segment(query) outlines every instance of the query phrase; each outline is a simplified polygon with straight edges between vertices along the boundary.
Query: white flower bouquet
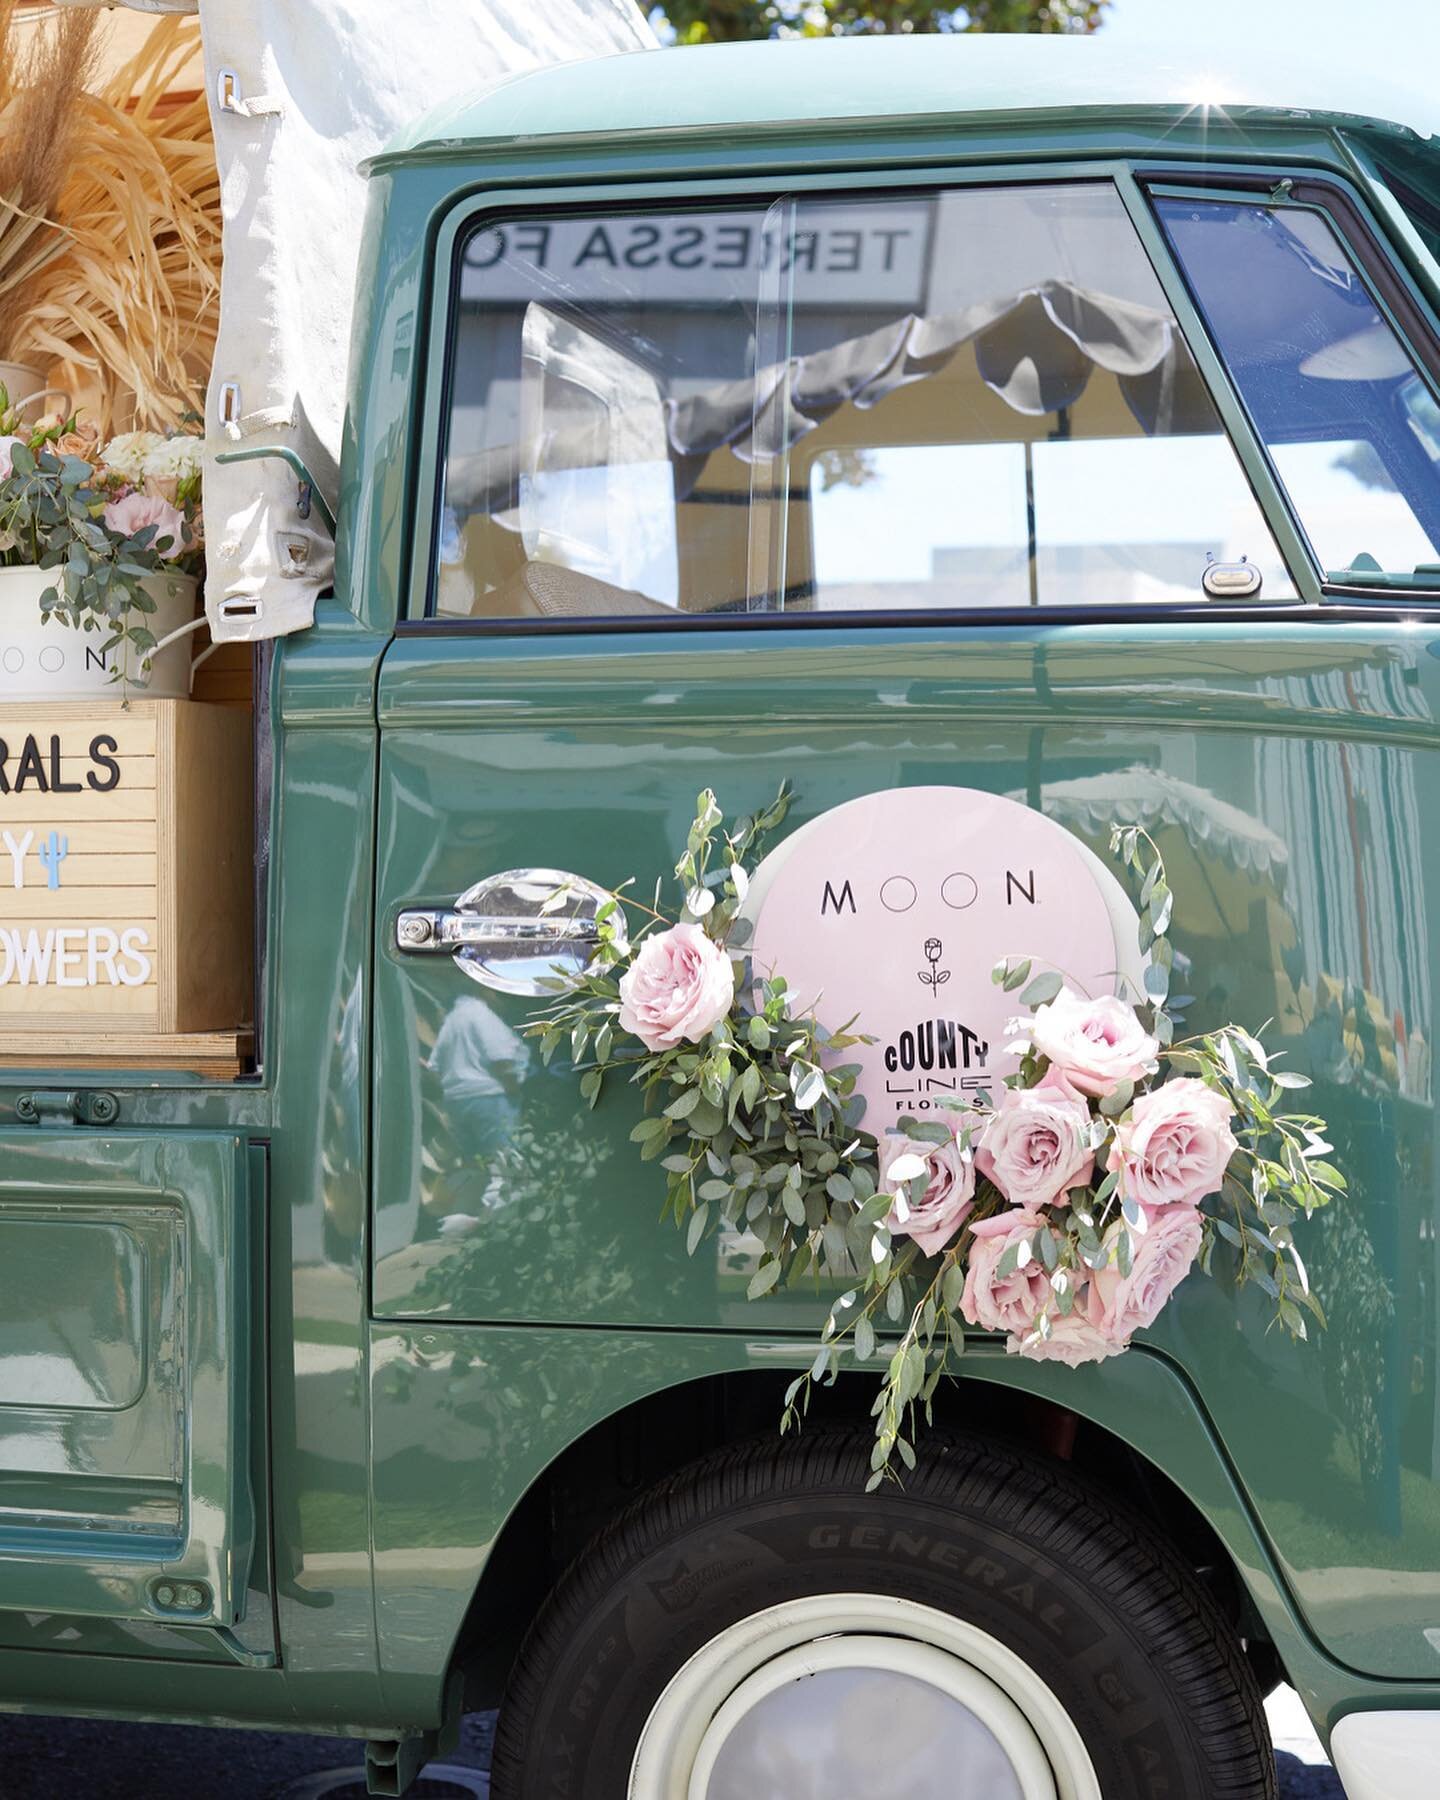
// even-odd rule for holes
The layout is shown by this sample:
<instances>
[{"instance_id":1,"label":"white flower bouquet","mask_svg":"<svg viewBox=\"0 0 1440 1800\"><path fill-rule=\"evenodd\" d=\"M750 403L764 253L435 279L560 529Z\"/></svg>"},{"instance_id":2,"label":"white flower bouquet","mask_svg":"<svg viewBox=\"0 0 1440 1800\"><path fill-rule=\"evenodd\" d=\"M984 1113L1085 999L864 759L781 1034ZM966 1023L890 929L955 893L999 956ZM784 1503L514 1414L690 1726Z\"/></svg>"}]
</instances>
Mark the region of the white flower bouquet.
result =
<instances>
[{"instance_id":1,"label":"white flower bouquet","mask_svg":"<svg viewBox=\"0 0 1440 1800\"><path fill-rule=\"evenodd\" d=\"M145 669L156 639L145 622L157 603L145 592L145 580L164 571L198 575L204 562L201 499L201 439L192 435L130 432L101 445L95 429L52 413L27 426L0 384L0 567L33 566L54 572L54 583L41 594L41 611L79 629L104 633L103 655L119 644L139 655Z\"/></svg>"}]
</instances>

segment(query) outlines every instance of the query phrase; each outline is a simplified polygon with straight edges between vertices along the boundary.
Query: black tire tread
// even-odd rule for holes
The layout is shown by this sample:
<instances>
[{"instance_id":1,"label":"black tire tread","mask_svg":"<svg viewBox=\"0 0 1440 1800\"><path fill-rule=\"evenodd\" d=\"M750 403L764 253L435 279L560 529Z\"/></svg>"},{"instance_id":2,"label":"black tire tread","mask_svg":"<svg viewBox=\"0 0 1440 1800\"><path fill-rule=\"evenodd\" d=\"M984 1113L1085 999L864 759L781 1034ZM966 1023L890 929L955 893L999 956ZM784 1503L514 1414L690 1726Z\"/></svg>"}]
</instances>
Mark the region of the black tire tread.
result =
<instances>
[{"instance_id":1,"label":"black tire tread","mask_svg":"<svg viewBox=\"0 0 1440 1800\"><path fill-rule=\"evenodd\" d=\"M1154 1525L1115 1494L1064 1465L996 1441L936 1430L928 1435L903 1483L905 1493L981 1516L1073 1568L1127 1623L1174 1690L1211 1777L1210 1800L1276 1800L1276 1777L1262 1695L1236 1635L1205 1588ZM499 1719L492 1776L497 1796L521 1792L529 1731L541 1714L549 1670L592 1610L639 1560L692 1526L763 1500L838 1489L859 1496L870 1473L871 1437L860 1430L822 1429L783 1444L770 1437L730 1445L667 1477L606 1524L563 1574L525 1637L510 1677Z\"/></svg>"}]
</instances>

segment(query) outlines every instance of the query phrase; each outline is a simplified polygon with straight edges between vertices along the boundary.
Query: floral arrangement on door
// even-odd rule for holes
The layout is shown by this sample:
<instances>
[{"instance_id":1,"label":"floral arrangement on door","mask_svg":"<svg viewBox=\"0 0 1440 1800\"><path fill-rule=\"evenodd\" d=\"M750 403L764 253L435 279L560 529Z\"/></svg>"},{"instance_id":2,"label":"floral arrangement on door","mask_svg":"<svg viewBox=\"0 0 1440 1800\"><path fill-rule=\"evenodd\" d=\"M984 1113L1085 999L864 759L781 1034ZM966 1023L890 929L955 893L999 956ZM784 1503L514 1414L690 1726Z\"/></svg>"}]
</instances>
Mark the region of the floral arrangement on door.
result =
<instances>
[{"instance_id":1,"label":"floral arrangement on door","mask_svg":"<svg viewBox=\"0 0 1440 1800\"><path fill-rule=\"evenodd\" d=\"M797 1425L815 1382L834 1379L843 1349L880 1372L872 1482L914 1459L913 1440L939 1382L965 1350L966 1329L1003 1335L1008 1353L1077 1366L1122 1354L1195 1270L1262 1288L1282 1329L1298 1339L1324 1320L1292 1228L1346 1189L1321 1117L1285 1108L1307 1077L1278 1067L1257 1033L1238 1025L1182 1036L1184 997L1171 995L1173 896L1156 844L1139 826L1114 825L1110 849L1137 883L1144 991L1086 996L1060 971L1006 956L992 978L1018 1001L1008 1040L1014 1068L974 1102L949 1102L944 1119L903 1118L880 1138L865 1129L850 1050L867 1039L860 1019L833 1028L796 1009L782 972L756 969L746 951L750 923L742 914L753 863L790 806L785 788L771 805L727 829L714 793L704 792L675 873L684 901L674 916L635 898L628 883L597 907L598 952L579 982L556 978L556 998L529 1023L547 1061L563 1047L593 1108L609 1080L622 1077L642 1090L647 1112L631 1133L643 1160L658 1162L668 1177L665 1213L684 1229L691 1253L716 1230L750 1232L760 1247L751 1298L821 1275L841 1281L812 1363L788 1388L782 1427Z\"/></svg>"}]
</instances>

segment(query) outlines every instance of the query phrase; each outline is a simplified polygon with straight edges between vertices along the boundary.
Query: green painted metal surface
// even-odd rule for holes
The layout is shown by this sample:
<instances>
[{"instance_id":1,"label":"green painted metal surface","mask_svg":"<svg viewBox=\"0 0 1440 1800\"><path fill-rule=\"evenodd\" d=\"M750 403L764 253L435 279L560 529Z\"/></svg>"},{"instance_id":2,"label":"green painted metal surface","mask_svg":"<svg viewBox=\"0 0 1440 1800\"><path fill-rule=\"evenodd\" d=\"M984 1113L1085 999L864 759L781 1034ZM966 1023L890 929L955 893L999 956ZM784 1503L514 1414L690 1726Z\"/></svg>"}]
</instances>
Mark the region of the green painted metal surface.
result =
<instances>
[{"instance_id":1,"label":"green painted metal surface","mask_svg":"<svg viewBox=\"0 0 1440 1800\"><path fill-rule=\"evenodd\" d=\"M621 1088L577 1128L572 1078L533 1059L520 1101L502 1105L514 1162L494 1186L485 1102L463 1097L448 1080L443 1047L463 1040L476 1008L518 1026L526 1003L477 990L445 959L400 958L384 928L398 903L438 904L493 870L522 865L562 867L609 885L665 867L707 782L745 811L788 775L797 786L796 824L858 794L899 785L962 785L1015 796L1065 819L1105 853L1105 780L1137 766L1176 771L1200 796L1192 854L1171 853L1179 933L1200 996L1193 1025L1273 1020L1293 1065L1314 1077L1354 1194L1304 1238L1332 1328L1298 1350L1264 1334L1262 1304L1240 1306L1211 1284L1190 1283L1155 1335L1191 1378L1262 1518L1311 1627L1339 1659L1381 1675L1433 1676L1440 1538L1436 1432L1433 1112L1418 1042L1431 1039L1427 899L1440 837L1435 811L1440 631L1309 622L1291 625L831 630L768 634L763 655L737 637L510 640L412 636L394 646L383 671L378 915L375 1308L381 1314L525 1323L814 1331L821 1308L806 1296L747 1302L747 1259L709 1246L692 1260L678 1236L656 1228L662 1186L628 1144L639 1104ZM1329 913L1336 964L1307 989L1296 944ZM1064 785L1083 780L1097 797L1079 821L1064 812ZM1393 1011L1403 990L1410 1073L1397 1063ZM437 1221L475 1218L470 1235L444 1235Z\"/></svg>"},{"instance_id":2,"label":"green painted metal surface","mask_svg":"<svg viewBox=\"0 0 1440 1800\"><path fill-rule=\"evenodd\" d=\"M812 139L829 125L874 121L891 131L895 120L1016 116L1032 130L1050 114L1071 120L1089 113L1150 119L1198 116L1221 138L1232 124L1266 118L1383 119L1427 134L1435 128L1434 102L1411 87L1354 69L1318 69L1295 57L1270 66L1253 54L1226 67L1190 55L1160 56L1096 40L917 36L864 41L842 39L714 46L677 55L629 54L569 63L511 79L477 98L464 95L439 107L400 139L380 162L473 155L477 146L499 145L513 150L556 135L611 144L630 133L716 134L731 137L780 127Z\"/></svg>"},{"instance_id":3,"label":"green painted metal surface","mask_svg":"<svg viewBox=\"0 0 1440 1800\"><path fill-rule=\"evenodd\" d=\"M7 1287L0 1338L0 1609L230 1625L238 1619L255 1541L254 1502L248 1480L253 1397L247 1374L249 1269L245 1145L235 1136L71 1132L35 1129L0 1132L0 1251Z\"/></svg>"},{"instance_id":4,"label":"green painted metal surface","mask_svg":"<svg viewBox=\"0 0 1440 1800\"><path fill-rule=\"evenodd\" d=\"M1178 758L1207 797L1253 817L1259 789L1285 782L1285 807L1269 812L1311 906L1353 913L1378 870L1414 927L1401 953L1419 1009L1404 1021L1417 1057L1429 1036L1426 767L1435 747L1434 664L1426 634L1377 618L1373 628L1301 612L1292 624L768 631L764 637L410 638L394 647L383 674L377 1001L376 1311L429 1317L443 1346L448 1318L649 1327L758 1330L740 1272L654 1232L657 1197L633 1160L623 1099L577 1134L565 1075L531 1073L521 1111L534 1173L489 1210L481 1240L435 1237L421 1221L485 1196L472 1117L447 1102L433 1050L446 1021L476 1001L441 964L401 970L385 944L394 906L442 902L494 868L550 862L610 882L663 864L699 785L710 781L743 806L785 772L802 788L800 819L866 790L898 783L960 782L1043 802L1048 784ZM1262 1336L1259 1318L1211 1289L1190 1293L1159 1335L1214 1420L1303 1625L1280 1635L1287 1660L1307 1643L1375 1676L1434 1680L1435 1458L1427 1411L1436 1383L1432 1349L1376 1387L1356 1374L1390 1342L1433 1344L1434 1287L1415 1249L1433 1234L1432 1109L1383 1073L1374 996L1358 949L1324 1000L1292 1005L1285 1025L1297 1066L1311 1069L1359 1176L1355 1206L1330 1247L1319 1224L1311 1248L1323 1263L1350 1260L1321 1346L1292 1354ZM959 179L1003 176L1015 157L1139 157L1236 167L1313 166L1353 179L1352 148L1297 117L1180 118L1159 143L1131 140L1131 121L1084 116L937 122L938 105L905 136L879 131L861 147L874 168L945 166ZM547 177L564 200L659 193L657 140L598 138L578 185L574 145L550 144L539 79L499 103L528 110L524 135L481 110L434 129L453 161L467 132L477 185L464 211L533 206ZM1233 890L1188 946L1212 974L1206 1017L1277 1012L1294 931L1280 871L1242 903ZM845 153L812 131L805 166L790 180L757 172L782 152L779 132L758 143L718 125L680 147L691 195L826 182L824 163ZM1307 598L1320 593L1285 505L1131 185L1135 217ZM386 166L375 197L391 245L450 237L433 168ZM409 439L419 495L433 483L439 348L431 334L428 413L391 411L387 451ZM415 559L385 576L423 612L428 525L420 504ZM1189 880L1221 893L1238 878L1221 845L1203 844ZM795 105L764 91L713 102L765 127ZM777 1299L761 1315L773 1331L812 1327L819 1308ZM1411 237L1400 260L1421 296L1432 291L1433 266ZM706 122L694 87L665 116L678 134ZM587 128L568 88L553 129ZM1338 796L1348 796L1344 842L1330 840ZM1365 188L1360 201L1383 222L1387 196ZM524 1009L484 995L512 1026ZM1406 870L1388 867L1397 831Z\"/></svg>"},{"instance_id":5,"label":"green painted metal surface","mask_svg":"<svg viewBox=\"0 0 1440 1800\"><path fill-rule=\"evenodd\" d=\"M446 961L402 964L387 947L399 904L444 903L486 872L545 861L609 882L666 864L702 784L746 805L788 774L801 792L795 822L876 786L956 782L1048 805L1065 781L1105 779L1137 763L1177 772L1216 818L1254 820L1264 834L1203 833L1177 877L1181 947L1204 973L1197 1022L1273 1017L1295 1065L1313 1073L1356 1195L1304 1240L1332 1329L1305 1349L1264 1336L1258 1312L1192 1282L1143 1353L1094 1371L1041 1370L981 1351L966 1376L1046 1393L1133 1445L1188 1492L1214 1526L1317 1720L1361 1706L1440 1704L1440 1476L1435 1116L1424 1049L1434 1043L1440 625L1415 599L1340 622L1315 603L1278 620L999 627L973 622L711 634L390 637L396 620L425 608L445 293L434 258L476 207L964 179L1056 166L1116 174L1306 599L1320 598L1300 538L1122 166L1325 170L1354 182L1422 305L1438 294L1432 249L1371 180L1377 157L1433 163L1418 138L1338 114L1426 121L1408 107L1248 81L1207 112L1183 80L991 46L967 63L951 46L800 46L556 71L430 121L373 175L343 471L337 591L311 632L278 648L270 700L275 740L264 1069L249 1085L115 1075L122 1131L56 1134L62 1207L101 1180L98 1145L150 1133L172 1167L218 1139L249 1145L252 1198L269 1181L248 1320L250 1475L263 1537L234 1637L243 1657L280 1650L278 1667L246 1666L217 1634L148 1619L84 1617L104 1559L77 1560L74 1589L27 1590L34 1616L0 1611L0 1706L389 1733L438 1723L450 1658L477 1583L528 1487L579 1434L627 1404L698 1376L799 1366L820 1300L743 1301L744 1270L657 1228L659 1185L634 1156L623 1094L581 1123L564 1071L529 1071L517 1113L529 1174L492 1194L476 1146L488 1121L446 1084L435 1050L447 1022L480 1003L514 1027L524 1006L474 989ZM88 1307L90 1342L63 1377L105 1402L145 1363L132 1253L115 1240L113 1292L67 1291L52 1249L31 1244L35 1292L51 1283L57 1319ZM482 1234L439 1234L435 1218L475 1209ZM1296 955L1302 937L1326 947L1318 981ZM0 1087L0 1127L34 1075Z\"/></svg>"},{"instance_id":6,"label":"green painted metal surface","mask_svg":"<svg viewBox=\"0 0 1440 1800\"><path fill-rule=\"evenodd\" d=\"M458 1632L473 1586L492 1554L507 1555L503 1526L516 1497L571 1443L590 1427L638 1398L707 1374L798 1368L810 1360L803 1344L761 1331L733 1335L376 1324L373 1331L377 1620L389 1691L417 1716L436 1716L439 1702L433 1640ZM1286 1672L1325 1731L1346 1711L1440 1702L1440 1684L1398 1683L1358 1675L1328 1657L1304 1624L1277 1573L1263 1523L1221 1454L1193 1387L1167 1356L1143 1350L1115 1363L1065 1373L1064 1404L1135 1447L1185 1491L1214 1527L1286 1660ZM1020 1392L1054 1392L1055 1371L1004 1356L998 1345L978 1346L967 1358L960 1395L971 1382L998 1383ZM454 1532L437 1534L436 1491L461 1494Z\"/></svg>"},{"instance_id":7,"label":"green painted metal surface","mask_svg":"<svg viewBox=\"0 0 1440 1800\"><path fill-rule=\"evenodd\" d=\"M101 1219L76 1217L63 1221L25 1215L21 1206L10 1206L4 1216L5 1261L0 1266L0 1318L4 1321L0 1353L7 1372L0 1380L0 1404L12 1408L83 1412L124 1410L134 1406L146 1389L147 1307L145 1253L134 1229Z\"/></svg>"}]
</instances>

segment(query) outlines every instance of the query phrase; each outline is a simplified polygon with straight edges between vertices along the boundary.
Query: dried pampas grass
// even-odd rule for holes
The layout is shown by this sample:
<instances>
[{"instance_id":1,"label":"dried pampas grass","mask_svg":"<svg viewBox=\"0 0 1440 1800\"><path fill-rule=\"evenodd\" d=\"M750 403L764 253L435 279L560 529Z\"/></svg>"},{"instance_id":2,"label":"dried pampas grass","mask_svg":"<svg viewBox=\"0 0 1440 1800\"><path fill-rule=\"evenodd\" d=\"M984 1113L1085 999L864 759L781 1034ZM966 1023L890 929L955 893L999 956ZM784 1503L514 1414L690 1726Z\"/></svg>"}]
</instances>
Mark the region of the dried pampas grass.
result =
<instances>
[{"instance_id":1,"label":"dried pampas grass","mask_svg":"<svg viewBox=\"0 0 1440 1800\"><path fill-rule=\"evenodd\" d=\"M203 93L174 106L165 96L196 50L199 26L193 18L169 17L156 21L139 53L99 86L76 99L65 174L54 208L66 241L36 281L28 284L26 314L16 334L16 356L51 366L105 434L119 428L165 429L202 410L217 326L221 249L220 189L207 106Z\"/></svg>"},{"instance_id":2,"label":"dried pampas grass","mask_svg":"<svg viewBox=\"0 0 1440 1800\"><path fill-rule=\"evenodd\" d=\"M94 73L96 12L66 12L42 32L17 29L17 0L0 0L0 358L15 359L28 307L38 282L66 248L64 233L55 221L58 199L74 161L77 116Z\"/></svg>"}]
</instances>

